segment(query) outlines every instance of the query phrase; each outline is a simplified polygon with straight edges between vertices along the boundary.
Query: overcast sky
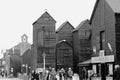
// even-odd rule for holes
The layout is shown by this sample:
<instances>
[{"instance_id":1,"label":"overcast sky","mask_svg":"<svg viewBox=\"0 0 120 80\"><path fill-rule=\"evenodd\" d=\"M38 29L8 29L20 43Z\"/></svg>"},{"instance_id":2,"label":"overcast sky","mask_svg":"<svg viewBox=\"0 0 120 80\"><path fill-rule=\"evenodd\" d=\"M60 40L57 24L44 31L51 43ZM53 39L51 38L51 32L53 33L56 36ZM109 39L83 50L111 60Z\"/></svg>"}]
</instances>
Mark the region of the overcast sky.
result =
<instances>
[{"instance_id":1,"label":"overcast sky","mask_svg":"<svg viewBox=\"0 0 120 80\"><path fill-rule=\"evenodd\" d=\"M29 43L32 43L32 27L33 29L32 23L42 15L45 11L46 8L49 14L57 21L56 26L57 29L61 24L67 20L75 27L82 21L85 19L89 19L93 10L94 5L96 0L0 0L0 52L2 48L3 50L8 49L17 44L20 42L21 42L21 37L24 33L28 35L29 39L28 38Z\"/></svg>"}]
</instances>

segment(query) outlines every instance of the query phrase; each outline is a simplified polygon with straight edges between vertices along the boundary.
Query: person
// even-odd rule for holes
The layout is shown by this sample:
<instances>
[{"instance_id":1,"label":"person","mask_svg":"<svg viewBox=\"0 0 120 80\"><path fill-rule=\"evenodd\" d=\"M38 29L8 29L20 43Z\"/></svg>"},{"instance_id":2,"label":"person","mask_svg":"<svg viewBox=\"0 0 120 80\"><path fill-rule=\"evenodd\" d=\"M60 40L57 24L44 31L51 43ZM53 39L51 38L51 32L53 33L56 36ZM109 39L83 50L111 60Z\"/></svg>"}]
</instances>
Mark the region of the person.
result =
<instances>
[{"instance_id":1,"label":"person","mask_svg":"<svg viewBox=\"0 0 120 80\"><path fill-rule=\"evenodd\" d=\"M91 80L91 78L93 74L93 70L88 70L88 80Z\"/></svg>"},{"instance_id":2,"label":"person","mask_svg":"<svg viewBox=\"0 0 120 80\"><path fill-rule=\"evenodd\" d=\"M7 71L5 71L5 77L7 77Z\"/></svg>"},{"instance_id":3,"label":"person","mask_svg":"<svg viewBox=\"0 0 120 80\"><path fill-rule=\"evenodd\" d=\"M47 80L50 80L51 74L50 73L52 68L50 66L48 69L47 76Z\"/></svg>"},{"instance_id":4,"label":"person","mask_svg":"<svg viewBox=\"0 0 120 80\"><path fill-rule=\"evenodd\" d=\"M4 72L3 70L1 74L2 76L3 78L4 76Z\"/></svg>"},{"instance_id":5,"label":"person","mask_svg":"<svg viewBox=\"0 0 120 80\"><path fill-rule=\"evenodd\" d=\"M50 76L50 80L56 80L56 73L55 68L52 68L51 73L50 71L51 78Z\"/></svg>"},{"instance_id":6,"label":"person","mask_svg":"<svg viewBox=\"0 0 120 80\"><path fill-rule=\"evenodd\" d=\"M61 69L62 80L65 80L65 70L66 69L62 68Z\"/></svg>"},{"instance_id":7,"label":"person","mask_svg":"<svg viewBox=\"0 0 120 80\"><path fill-rule=\"evenodd\" d=\"M49 80L50 72L49 74L49 70L47 74L46 80Z\"/></svg>"},{"instance_id":8,"label":"person","mask_svg":"<svg viewBox=\"0 0 120 80\"><path fill-rule=\"evenodd\" d=\"M56 76L56 80L60 80L59 73L57 71Z\"/></svg>"},{"instance_id":9,"label":"person","mask_svg":"<svg viewBox=\"0 0 120 80\"><path fill-rule=\"evenodd\" d=\"M60 80L60 76L59 75L60 69L57 69L56 76L56 80Z\"/></svg>"},{"instance_id":10,"label":"person","mask_svg":"<svg viewBox=\"0 0 120 80\"><path fill-rule=\"evenodd\" d=\"M85 67L83 67L82 72L83 77L82 75L83 79L84 80L88 79L87 78L87 71Z\"/></svg>"},{"instance_id":11,"label":"person","mask_svg":"<svg viewBox=\"0 0 120 80\"><path fill-rule=\"evenodd\" d=\"M79 75L76 73L74 73L72 77L73 80L79 80Z\"/></svg>"},{"instance_id":12,"label":"person","mask_svg":"<svg viewBox=\"0 0 120 80\"><path fill-rule=\"evenodd\" d=\"M31 75L31 80L35 80L35 71L33 69Z\"/></svg>"},{"instance_id":13,"label":"person","mask_svg":"<svg viewBox=\"0 0 120 80\"><path fill-rule=\"evenodd\" d=\"M68 79L71 80L72 80L73 72L71 68L69 68L67 74L68 72Z\"/></svg>"},{"instance_id":14,"label":"person","mask_svg":"<svg viewBox=\"0 0 120 80\"><path fill-rule=\"evenodd\" d=\"M48 72L50 71L46 70L45 69L44 75L45 73L44 77L45 75L45 80L47 80Z\"/></svg>"},{"instance_id":15,"label":"person","mask_svg":"<svg viewBox=\"0 0 120 80\"><path fill-rule=\"evenodd\" d=\"M114 75L114 79L116 80L120 80L120 67L118 66L116 67L115 65Z\"/></svg>"},{"instance_id":16,"label":"person","mask_svg":"<svg viewBox=\"0 0 120 80\"><path fill-rule=\"evenodd\" d=\"M38 80L39 80L39 72L37 70L35 74L35 79Z\"/></svg>"},{"instance_id":17,"label":"person","mask_svg":"<svg viewBox=\"0 0 120 80\"><path fill-rule=\"evenodd\" d=\"M36 76L39 76L39 80L42 80L43 79L43 72L40 71L38 74L36 74ZM38 75L38 74L40 74Z\"/></svg>"}]
</instances>

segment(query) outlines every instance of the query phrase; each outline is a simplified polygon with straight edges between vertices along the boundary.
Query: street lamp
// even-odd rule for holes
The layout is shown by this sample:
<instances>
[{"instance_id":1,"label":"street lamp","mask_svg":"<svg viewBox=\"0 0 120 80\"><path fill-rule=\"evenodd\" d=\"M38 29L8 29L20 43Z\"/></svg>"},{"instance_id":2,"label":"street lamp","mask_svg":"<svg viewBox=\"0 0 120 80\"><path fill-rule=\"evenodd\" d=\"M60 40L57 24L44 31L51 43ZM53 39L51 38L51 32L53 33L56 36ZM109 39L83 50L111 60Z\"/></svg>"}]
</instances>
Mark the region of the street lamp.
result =
<instances>
[{"instance_id":1,"label":"street lamp","mask_svg":"<svg viewBox=\"0 0 120 80\"><path fill-rule=\"evenodd\" d=\"M43 67L45 71L45 63L46 65L45 61L46 53L44 51L42 57L43 55L43 64L44 66Z\"/></svg>"},{"instance_id":2,"label":"street lamp","mask_svg":"<svg viewBox=\"0 0 120 80\"><path fill-rule=\"evenodd\" d=\"M43 55L42 53L43 59L43 67L45 71L46 60L45 62L46 55L45 50L44 36L45 37L44 33L45 31L45 26L42 26L43 36Z\"/></svg>"}]
</instances>

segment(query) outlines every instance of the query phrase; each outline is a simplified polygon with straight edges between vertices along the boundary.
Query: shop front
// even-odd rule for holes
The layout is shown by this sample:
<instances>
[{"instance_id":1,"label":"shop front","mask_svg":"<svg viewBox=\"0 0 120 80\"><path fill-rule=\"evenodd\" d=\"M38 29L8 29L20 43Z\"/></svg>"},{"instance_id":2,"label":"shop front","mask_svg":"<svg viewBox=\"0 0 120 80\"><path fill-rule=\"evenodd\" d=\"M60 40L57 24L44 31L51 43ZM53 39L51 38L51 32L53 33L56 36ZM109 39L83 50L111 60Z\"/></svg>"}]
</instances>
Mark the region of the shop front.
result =
<instances>
[{"instance_id":1,"label":"shop front","mask_svg":"<svg viewBox=\"0 0 120 80\"><path fill-rule=\"evenodd\" d=\"M92 76L92 80L113 80L113 76L114 66L114 55L107 55L105 56L92 57L91 59L92 67L92 69L94 73L93 78Z\"/></svg>"}]
</instances>

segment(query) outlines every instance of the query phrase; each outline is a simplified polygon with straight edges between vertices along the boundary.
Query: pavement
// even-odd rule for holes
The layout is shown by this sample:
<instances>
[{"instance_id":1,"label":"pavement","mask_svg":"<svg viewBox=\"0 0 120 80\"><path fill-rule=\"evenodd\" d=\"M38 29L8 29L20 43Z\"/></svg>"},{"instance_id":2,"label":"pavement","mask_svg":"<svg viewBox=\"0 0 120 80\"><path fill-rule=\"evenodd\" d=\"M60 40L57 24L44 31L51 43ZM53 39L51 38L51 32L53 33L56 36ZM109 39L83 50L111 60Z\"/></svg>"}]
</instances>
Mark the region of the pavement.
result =
<instances>
[{"instance_id":1,"label":"pavement","mask_svg":"<svg viewBox=\"0 0 120 80\"><path fill-rule=\"evenodd\" d=\"M21 80L23 79L15 78L0 78L0 80Z\"/></svg>"}]
</instances>

